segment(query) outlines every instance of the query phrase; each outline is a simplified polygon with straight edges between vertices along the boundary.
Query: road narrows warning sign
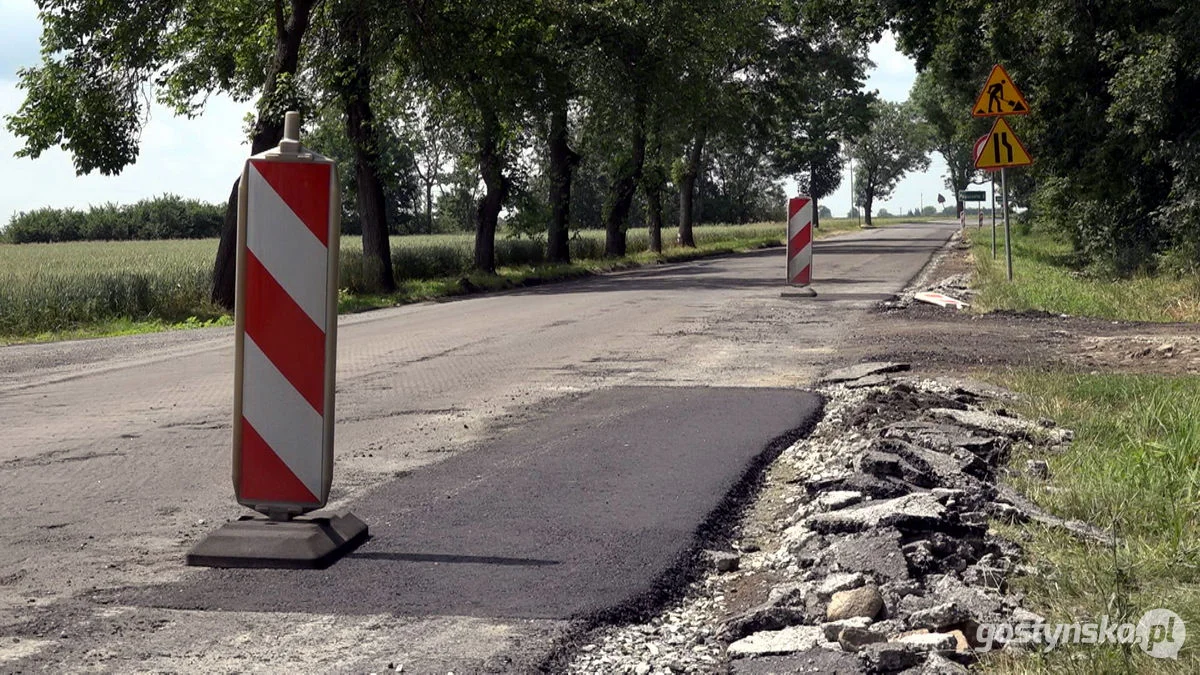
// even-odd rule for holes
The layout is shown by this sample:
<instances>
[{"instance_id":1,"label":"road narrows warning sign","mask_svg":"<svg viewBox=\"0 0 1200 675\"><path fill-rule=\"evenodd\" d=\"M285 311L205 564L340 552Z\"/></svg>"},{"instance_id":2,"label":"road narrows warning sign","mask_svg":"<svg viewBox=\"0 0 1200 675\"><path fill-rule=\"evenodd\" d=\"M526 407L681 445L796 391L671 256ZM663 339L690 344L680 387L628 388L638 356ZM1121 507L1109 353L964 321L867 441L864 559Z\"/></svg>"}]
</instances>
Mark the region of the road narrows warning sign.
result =
<instances>
[{"instance_id":1,"label":"road narrows warning sign","mask_svg":"<svg viewBox=\"0 0 1200 675\"><path fill-rule=\"evenodd\" d=\"M972 110L972 115L976 117L998 117L1008 115L1025 115L1030 113L1029 105L1024 96L1001 65L995 64Z\"/></svg>"},{"instance_id":2,"label":"road narrows warning sign","mask_svg":"<svg viewBox=\"0 0 1200 675\"><path fill-rule=\"evenodd\" d=\"M1033 161L1029 153L1008 124L1003 118L998 118L995 123L984 144L982 150L976 158L975 167L979 169L996 169L1031 165Z\"/></svg>"}]
</instances>

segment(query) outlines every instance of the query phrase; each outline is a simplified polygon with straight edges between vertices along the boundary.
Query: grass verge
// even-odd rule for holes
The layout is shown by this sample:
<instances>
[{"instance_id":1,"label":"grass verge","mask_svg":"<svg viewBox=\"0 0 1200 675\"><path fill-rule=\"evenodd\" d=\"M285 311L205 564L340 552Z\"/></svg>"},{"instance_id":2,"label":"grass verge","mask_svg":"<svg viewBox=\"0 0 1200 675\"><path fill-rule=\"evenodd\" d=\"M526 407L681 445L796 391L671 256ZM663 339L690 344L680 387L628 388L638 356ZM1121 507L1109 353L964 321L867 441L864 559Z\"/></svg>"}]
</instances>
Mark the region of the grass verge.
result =
<instances>
[{"instance_id":1,"label":"grass verge","mask_svg":"<svg viewBox=\"0 0 1200 675\"><path fill-rule=\"evenodd\" d=\"M990 230L967 229L976 266L976 285L981 291L975 302L977 310L1038 310L1059 314L1115 320L1158 322L1200 322L1200 277L1140 276L1129 279L1110 279L1091 276L1075 267L1070 245L1047 233L1013 234L1014 281L1007 282L1003 235L999 236L997 259L992 259Z\"/></svg>"},{"instance_id":2,"label":"grass verge","mask_svg":"<svg viewBox=\"0 0 1200 675\"><path fill-rule=\"evenodd\" d=\"M1049 482L1014 479L1029 497L1058 515L1110 528L1119 538L1116 547L1086 545L1060 533L1035 527L1004 528L1009 536L1022 541L1030 562L1040 573L1017 578L1016 585L1028 594L1027 606L1053 622L1097 621L1106 614L1111 621L1136 623L1145 611L1163 607L1180 615L1193 633L1200 632L1200 376L1178 376L1020 372L989 378L1025 395L1024 414L1054 419L1077 432L1076 440L1065 453L1045 458L1052 468ZM1174 661L1150 658L1138 646L1072 645L1019 657L1003 655L984 661L988 671L1004 673L1049 672L1094 673L1200 673L1200 640L1194 634Z\"/></svg>"}]
</instances>

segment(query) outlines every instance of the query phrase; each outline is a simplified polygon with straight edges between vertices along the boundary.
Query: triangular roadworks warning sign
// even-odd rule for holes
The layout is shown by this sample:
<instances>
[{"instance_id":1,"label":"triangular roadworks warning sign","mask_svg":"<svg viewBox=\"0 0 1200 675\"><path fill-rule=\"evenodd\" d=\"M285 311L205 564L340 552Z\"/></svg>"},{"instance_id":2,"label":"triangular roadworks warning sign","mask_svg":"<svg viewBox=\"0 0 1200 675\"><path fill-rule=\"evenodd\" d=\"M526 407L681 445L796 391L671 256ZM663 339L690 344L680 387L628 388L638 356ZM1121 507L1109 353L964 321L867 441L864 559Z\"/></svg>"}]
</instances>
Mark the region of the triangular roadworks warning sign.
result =
<instances>
[{"instance_id":1,"label":"triangular roadworks warning sign","mask_svg":"<svg viewBox=\"0 0 1200 675\"><path fill-rule=\"evenodd\" d=\"M1008 115L1024 115L1030 112L1028 103L1009 75L1001 65L995 64L972 110L972 116L977 117L996 117Z\"/></svg>"},{"instance_id":2,"label":"triangular roadworks warning sign","mask_svg":"<svg viewBox=\"0 0 1200 675\"><path fill-rule=\"evenodd\" d=\"M980 153L976 159L975 165L976 169L996 169L1030 165L1034 161L1004 118L998 118L995 123L985 142Z\"/></svg>"}]
</instances>

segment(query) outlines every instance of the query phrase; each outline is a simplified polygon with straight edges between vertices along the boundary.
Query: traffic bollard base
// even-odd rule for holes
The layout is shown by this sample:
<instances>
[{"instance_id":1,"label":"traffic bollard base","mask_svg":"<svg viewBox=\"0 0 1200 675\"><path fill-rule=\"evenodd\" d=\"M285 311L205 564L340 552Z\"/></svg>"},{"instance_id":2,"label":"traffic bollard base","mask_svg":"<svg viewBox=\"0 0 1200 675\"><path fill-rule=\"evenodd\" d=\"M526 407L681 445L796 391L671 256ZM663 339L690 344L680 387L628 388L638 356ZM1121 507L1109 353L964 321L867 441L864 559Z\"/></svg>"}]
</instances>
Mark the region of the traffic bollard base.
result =
<instances>
[{"instance_id":1,"label":"traffic bollard base","mask_svg":"<svg viewBox=\"0 0 1200 675\"><path fill-rule=\"evenodd\" d=\"M368 526L350 512L327 515L313 514L286 521L274 521L263 517L245 516L238 520L228 523L199 542L186 556L186 565L193 566L236 568L325 569L368 539Z\"/></svg>"},{"instance_id":2,"label":"traffic bollard base","mask_svg":"<svg viewBox=\"0 0 1200 675\"><path fill-rule=\"evenodd\" d=\"M809 298L817 296L817 292L810 286L803 286L789 289L781 292L781 297L788 298Z\"/></svg>"}]
</instances>

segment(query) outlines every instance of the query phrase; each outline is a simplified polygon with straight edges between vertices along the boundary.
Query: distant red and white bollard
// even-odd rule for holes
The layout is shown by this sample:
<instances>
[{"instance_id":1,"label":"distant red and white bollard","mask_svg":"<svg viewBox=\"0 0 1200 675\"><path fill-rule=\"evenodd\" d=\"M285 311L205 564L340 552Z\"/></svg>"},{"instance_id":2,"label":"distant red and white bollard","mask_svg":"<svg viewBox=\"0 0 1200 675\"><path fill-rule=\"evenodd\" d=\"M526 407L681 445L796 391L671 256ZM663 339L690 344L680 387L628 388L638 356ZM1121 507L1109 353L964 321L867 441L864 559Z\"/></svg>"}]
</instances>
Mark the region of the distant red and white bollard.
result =
<instances>
[{"instance_id":1,"label":"distant red and white bollard","mask_svg":"<svg viewBox=\"0 0 1200 675\"><path fill-rule=\"evenodd\" d=\"M806 195L789 199L788 206L787 282L789 289L783 295L796 296L816 296L815 290L811 289L813 256L813 203L811 198Z\"/></svg>"},{"instance_id":2,"label":"distant red and white bollard","mask_svg":"<svg viewBox=\"0 0 1200 675\"><path fill-rule=\"evenodd\" d=\"M205 538L188 555L187 564L224 567L325 567L367 538L367 526L351 514L299 517L326 505L332 480L333 462L340 215L340 194L335 162L303 147L299 141L299 114L286 114L284 138L277 147L250 158L244 165L239 192L233 445L233 483L237 503L268 516L231 522Z\"/></svg>"}]
</instances>

